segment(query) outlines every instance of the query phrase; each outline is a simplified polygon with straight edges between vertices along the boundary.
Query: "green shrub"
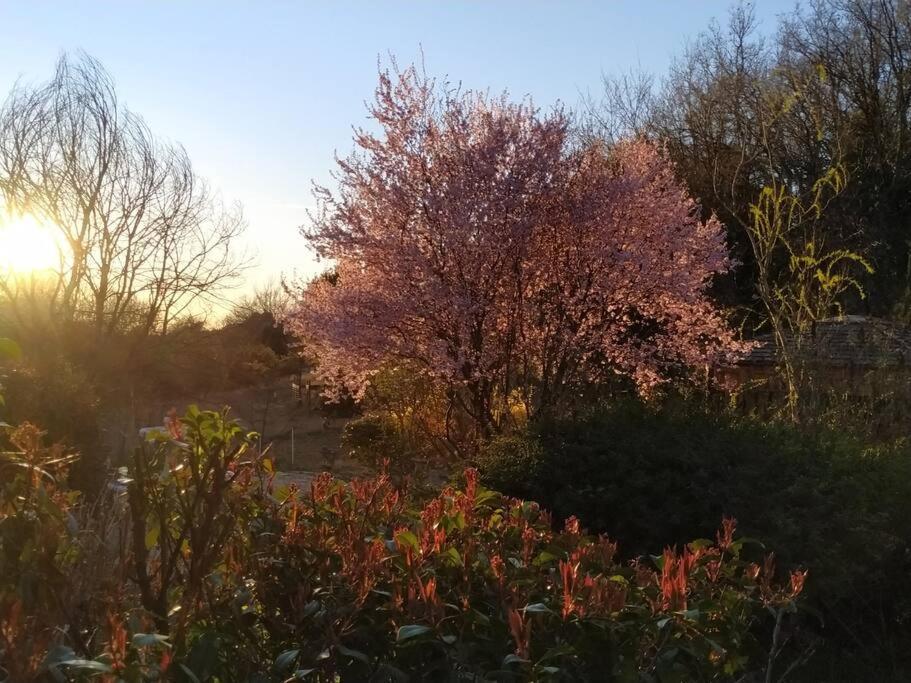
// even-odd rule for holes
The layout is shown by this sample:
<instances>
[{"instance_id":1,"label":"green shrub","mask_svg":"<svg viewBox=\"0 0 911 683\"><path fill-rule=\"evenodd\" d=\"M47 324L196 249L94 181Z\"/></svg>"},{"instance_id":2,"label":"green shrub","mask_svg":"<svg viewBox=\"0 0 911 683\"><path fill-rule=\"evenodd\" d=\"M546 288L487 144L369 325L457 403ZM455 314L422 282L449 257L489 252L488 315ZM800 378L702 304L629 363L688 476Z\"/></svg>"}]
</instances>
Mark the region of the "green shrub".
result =
<instances>
[{"instance_id":1,"label":"green shrub","mask_svg":"<svg viewBox=\"0 0 911 683\"><path fill-rule=\"evenodd\" d=\"M872 653L909 617L906 581L911 530L911 452L901 444L872 448L831 432L804 433L789 425L759 422L681 406L656 409L633 403L599 411L583 418L542 424L532 433L493 442L480 459L485 484L509 494L535 493L535 499L561 517L578 516L587 527L617 539L624 552L636 554L710 532L720 515L736 516L744 533L767 542L785 566L806 566L812 577L812 602L823 609L827 635L869 645ZM539 452L543 455L524 476L515 467L517 452Z\"/></svg>"},{"instance_id":2,"label":"green shrub","mask_svg":"<svg viewBox=\"0 0 911 683\"><path fill-rule=\"evenodd\" d=\"M103 648L110 634L107 616L112 605L120 600L123 580L116 554L109 544L114 528L108 515L101 513L88 517L81 496L66 487L66 469L76 458L60 446L44 447L40 429L24 423L16 428L0 427L0 679L6 681L61 680L47 677L48 662L77 658L72 646L80 647L87 653Z\"/></svg>"},{"instance_id":3,"label":"green shrub","mask_svg":"<svg viewBox=\"0 0 911 683\"><path fill-rule=\"evenodd\" d=\"M479 456L479 466L484 475L485 481L496 490L505 491L514 496L536 500L543 500L547 495L546 470L547 464L546 453L540 441L523 434L512 434L498 437L485 446Z\"/></svg>"},{"instance_id":4,"label":"green shrub","mask_svg":"<svg viewBox=\"0 0 911 683\"><path fill-rule=\"evenodd\" d=\"M46 365L18 364L6 377L6 420L11 423L31 422L46 431L47 441L54 443L59 442L78 452L80 456L69 471L69 485L93 496L100 491L106 478L104 449L99 428L99 402L89 377L73 365L62 361Z\"/></svg>"},{"instance_id":5,"label":"green shrub","mask_svg":"<svg viewBox=\"0 0 911 683\"><path fill-rule=\"evenodd\" d=\"M804 577L796 573L787 589L770 586L771 569L740 561L742 542L732 539L733 525L727 522L716 543L703 541L630 564L619 562L615 545L603 537L585 536L575 520L568 520L562 531L553 531L550 518L538 505L500 496L477 485L477 472L468 470L463 491L447 488L417 509L384 478L345 484L324 475L313 484L310 496L291 504L281 543L268 553L258 553L259 570L251 573L249 604L267 630L270 623L284 625L272 647L284 643L277 655L286 665L286 672L309 671L316 680L546 680L715 680L762 669L768 660L755 628L768 612L790 614ZM217 639L246 652L243 630L225 631L222 617Z\"/></svg>"},{"instance_id":6,"label":"green shrub","mask_svg":"<svg viewBox=\"0 0 911 683\"><path fill-rule=\"evenodd\" d=\"M505 497L479 486L475 470L465 471L463 490L448 487L420 503L393 486L388 476L346 483L322 474L303 497L286 491L270 497L269 463L250 449L254 440L221 414L191 410L171 435L135 457L128 489L131 541L127 585L110 584L106 611L77 633L66 616L34 602L24 614L16 591L23 575L49 571L57 594L75 593L67 567L84 550L78 545L55 543L68 534L62 521L73 504L65 492L21 467L11 487L0 488L0 550L14 555L0 583L5 635L37 634L44 637L0 644L0 667L28 656L29 668L17 670L17 681L52 671L55 680L87 680L100 676L135 683L151 680L202 681L529 680L604 681L728 680L756 675L770 666L779 673L789 665L788 656L763 625L790 624L805 577L801 571L776 584L771 560L758 565L743 560L744 542L734 535L734 523L726 519L714 542L705 539L630 563L621 561L613 542L584 534L575 519L558 532L539 505ZM37 484L54 496L25 496L44 507L37 524L21 526L21 498ZM40 564L15 559L40 537ZM40 627L22 632L20 614Z\"/></svg>"},{"instance_id":7,"label":"green shrub","mask_svg":"<svg viewBox=\"0 0 911 683\"><path fill-rule=\"evenodd\" d=\"M21 354L19 346L11 339L0 337L0 409L6 404L2 392L3 387L2 382L6 375L3 363L5 361L19 358Z\"/></svg>"},{"instance_id":8,"label":"green shrub","mask_svg":"<svg viewBox=\"0 0 911 683\"><path fill-rule=\"evenodd\" d=\"M40 662L38 655L53 643L53 629L64 618L56 596L66 590L65 576L67 548L70 538L66 523L66 513L71 502L65 491L57 485L57 475L64 470L66 458L60 449L50 451L41 447L39 431L34 426L24 425L14 430L0 427L0 625L0 672L6 680L23 680L36 673Z\"/></svg>"},{"instance_id":9,"label":"green shrub","mask_svg":"<svg viewBox=\"0 0 911 683\"><path fill-rule=\"evenodd\" d=\"M413 476L422 474L426 464L421 459L413 447L407 435L402 433L400 426L393 418L385 414L371 413L349 422L344 429L341 441L341 447L352 459L375 472L384 472L393 476L397 481L407 476Z\"/></svg>"}]
</instances>

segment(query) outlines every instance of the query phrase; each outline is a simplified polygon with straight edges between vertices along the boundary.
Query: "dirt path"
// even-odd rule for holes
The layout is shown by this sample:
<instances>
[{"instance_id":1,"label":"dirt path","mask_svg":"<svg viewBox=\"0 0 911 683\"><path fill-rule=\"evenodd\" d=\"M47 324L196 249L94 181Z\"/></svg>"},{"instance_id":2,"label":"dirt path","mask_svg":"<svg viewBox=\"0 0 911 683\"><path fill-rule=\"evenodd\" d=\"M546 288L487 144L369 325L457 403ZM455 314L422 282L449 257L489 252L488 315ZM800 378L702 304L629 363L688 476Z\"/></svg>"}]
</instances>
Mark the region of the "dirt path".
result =
<instances>
[{"instance_id":1,"label":"dirt path","mask_svg":"<svg viewBox=\"0 0 911 683\"><path fill-rule=\"evenodd\" d=\"M299 470L297 471L280 471L276 472L274 482L275 488L285 487L295 483L301 492L308 492L311 481L319 475L319 472L315 472Z\"/></svg>"}]
</instances>

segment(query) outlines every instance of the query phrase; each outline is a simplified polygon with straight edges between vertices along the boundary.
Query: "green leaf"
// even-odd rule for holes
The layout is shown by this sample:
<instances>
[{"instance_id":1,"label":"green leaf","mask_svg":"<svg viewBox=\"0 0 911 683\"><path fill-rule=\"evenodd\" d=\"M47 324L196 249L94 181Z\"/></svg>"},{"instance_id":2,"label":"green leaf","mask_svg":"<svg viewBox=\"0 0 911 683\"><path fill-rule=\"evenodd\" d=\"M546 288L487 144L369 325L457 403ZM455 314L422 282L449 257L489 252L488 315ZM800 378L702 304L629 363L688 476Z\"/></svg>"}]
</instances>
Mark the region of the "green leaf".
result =
<instances>
[{"instance_id":1,"label":"green leaf","mask_svg":"<svg viewBox=\"0 0 911 683\"><path fill-rule=\"evenodd\" d=\"M323 604L318 600L310 600L305 606L302 612L302 616L305 618L309 618L313 616L319 612Z\"/></svg>"},{"instance_id":2,"label":"green leaf","mask_svg":"<svg viewBox=\"0 0 911 683\"><path fill-rule=\"evenodd\" d=\"M490 618L483 613L473 608L471 615L472 619L483 625L490 625Z\"/></svg>"},{"instance_id":3,"label":"green leaf","mask_svg":"<svg viewBox=\"0 0 911 683\"><path fill-rule=\"evenodd\" d=\"M712 540L704 538L701 538L691 541L688 545L692 550L708 548L714 545L714 543Z\"/></svg>"},{"instance_id":4,"label":"green leaf","mask_svg":"<svg viewBox=\"0 0 911 683\"><path fill-rule=\"evenodd\" d=\"M456 548L450 547L443 555L443 556L447 563L453 566L461 566L463 562L461 556Z\"/></svg>"},{"instance_id":5,"label":"green leaf","mask_svg":"<svg viewBox=\"0 0 911 683\"><path fill-rule=\"evenodd\" d=\"M183 664L179 664L180 668L189 679L190 679L191 683L201 683L199 679L192 670Z\"/></svg>"},{"instance_id":6,"label":"green leaf","mask_svg":"<svg viewBox=\"0 0 911 683\"><path fill-rule=\"evenodd\" d=\"M395 534L396 541L401 545L410 546L414 551L419 551L420 547L419 541L416 535L412 531L404 530Z\"/></svg>"},{"instance_id":7,"label":"green leaf","mask_svg":"<svg viewBox=\"0 0 911 683\"><path fill-rule=\"evenodd\" d=\"M400 627L397 633L396 642L402 642L408 640L430 633L432 629L426 626L417 624L413 624Z\"/></svg>"},{"instance_id":8,"label":"green leaf","mask_svg":"<svg viewBox=\"0 0 911 683\"><path fill-rule=\"evenodd\" d=\"M547 551L542 551L532 562L533 565L538 566L551 562L559 558L555 555Z\"/></svg>"},{"instance_id":9,"label":"green leaf","mask_svg":"<svg viewBox=\"0 0 911 683\"><path fill-rule=\"evenodd\" d=\"M286 650L277 656L274 662L274 666L279 672L290 668L296 661L299 655L300 651L299 649L294 649L290 650Z\"/></svg>"},{"instance_id":10,"label":"green leaf","mask_svg":"<svg viewBox=\"0 0 911 683\"><path fill-rule=\"evenodd\" d=\"M548 606L543 603L534 603L526 605L522 610L527 613L552 613L552 610Z\"/></svg>"},{"instance_id":11,"label":"green leaf","mask_svg":"<svg viewBox=\"0 0 911 683\"><path fill-rule=\"evenodd\" d=\"M112 671L110 666L101 662L93 660L77 659L71 659L60 663L63 665L77 670L88 671L94 671L106 673L111 673Z\"/></svg>"},{"instance_id":12,"label":"green leaf","mask_svg":"<svg viewBox=\"0 0 911 683\"><path fill-rule=\"evenodd\" d=\"M743 536L738 538L739 543L742 545L754 545L758 546L763 549L766 549L766 544L761 541L760 539L752 537Z\"/></svg>"},{"instance_id":13,"label":"green leaf","mask_svg":"<svg viewBox=\"0 0 911 683\"><path fill-rule=\"evenodd\" d=\"M340 654L356 659L366 664L370 663L369 657L364 653L360 651L346 647L342 645L338 645L336 648Z\"/></svg>"},{"instance_id":14,"label":"green leaf","mask_svg":"<svg viewBox=\"0 0 911 683\"><path fill-rule=\"evenodd\" d=\"M169 646L167 636L155 633L135 633L132 638L132 645L137 648L161 645Z\"/></svg>"},{"instance_id":15,"label":"green leaf","mask_svg":"<svg viewBox=\"0 0 911 683\"><path fill-rule=\"evenodd\" d=\"M151 549L156 546L160 535L160 526L157 524L151 524L147 532L145 538L145 543L146 549Z\"/></svg>"},{"instance_id":16,"label":"green leaf","mask_svg":"<svg viewBox=\"0 0 911 683\"><path fill-rule=\"evenodd\" d=\"M475 506L478 507L486 503L499 497L500 494L491 490L483 488L479 488L476 494L475 501Z\"/></svg>"},{"instance_id":17,"label":"green leaf","mask_svg":"<svg viewBox=\"0 0 911 683\"><path fill-rule=\"evenodd\" d=\"M57 676L61 675L57 667L65 661L75 659L76 655L73 649L67 646L61 645L56 645L48 650L44 660L44 666L53 671L57 672Z\"/></svg>"},{"instance_id":18,"label":"green leaf","mask_svg":"<svg viewBox=\"0 0 911 683\"><path fill-rule=\"evenodd\" d=\"M526 664L530 661L522 658L515 654L510 654L505 657L502 662L503 666L508 666L512 664Z\"/></svg>"}]
</instances>

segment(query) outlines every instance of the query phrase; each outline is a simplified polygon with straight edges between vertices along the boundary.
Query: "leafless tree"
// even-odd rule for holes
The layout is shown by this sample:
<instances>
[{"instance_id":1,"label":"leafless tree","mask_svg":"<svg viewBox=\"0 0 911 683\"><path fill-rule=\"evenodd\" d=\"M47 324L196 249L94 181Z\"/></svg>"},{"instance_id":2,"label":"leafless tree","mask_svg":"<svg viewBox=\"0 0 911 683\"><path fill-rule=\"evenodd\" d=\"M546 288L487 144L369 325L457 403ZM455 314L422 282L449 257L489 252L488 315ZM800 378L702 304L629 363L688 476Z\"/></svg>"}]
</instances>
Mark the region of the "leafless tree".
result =
<instances>
[{"instance_id":1,"label":"leafless tree","mask_svg":"<svg viewBox=\"0 0 911 683\"><path fill-rule=\"evenodd\" d=\"M283 283L271 280L258 287L250 294L243 297L234 304L226 317L226 323L235 323L240 322L252 316L265 314L271 316L274 321L279 324L285 319L291 308L294 300L292 295Z\"/></svg>"},{"instance_id":2,"label":"leafless tree","mask_svg":"<svg viewBox=\"0 0 911 683\"><path fill-rule=\"evenodd\" d=\"M197 302L216 296L239 275L243 264L234 254L235 239L246 226L239 207L224 208L207 186L196 176L184 148L156 140L142 119L119 103L112 79L98 62L84 54L76 59L65 56L59 60L54 77L44 85L15 87L0 111L0 195L7 211L31 213L60 230L60 269L49 295L51 310L65 320L89 320L101 335L117 331L166 332L170 322Z\"/></svg>"},{"instance_id":3,"label":"leafless tree","mask_svg":"<svg viewBox=\"0 0 911 683\"><path fill-rule=\"evenodd\" d=\"M582 97L582 115L579 127L582 138L588 142L597 139L612 144L624 138L649 135L657 103L655 79L653 75L641 70L632 70L619 75L602 74L602 90L597 98L589 92Z\"/></svg>"}]
</instances>

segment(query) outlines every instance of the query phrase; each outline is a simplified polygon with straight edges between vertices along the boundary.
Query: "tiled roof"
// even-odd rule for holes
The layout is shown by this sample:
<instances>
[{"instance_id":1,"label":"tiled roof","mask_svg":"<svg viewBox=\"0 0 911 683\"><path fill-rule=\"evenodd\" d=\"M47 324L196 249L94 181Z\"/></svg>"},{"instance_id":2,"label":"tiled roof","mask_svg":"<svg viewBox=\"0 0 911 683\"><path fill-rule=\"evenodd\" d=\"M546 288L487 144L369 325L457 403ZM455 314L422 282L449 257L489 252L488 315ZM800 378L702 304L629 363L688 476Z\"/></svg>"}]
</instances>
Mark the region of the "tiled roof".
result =
<instances>
[{"instance_id":1,"label":"tiled roof","mask_svg":"<svg viewBox=\"0 0 911 683\"><path fill-rule=\"evenodd\" d=\"M807 360L814 363L837 366L892 367L911 364L911 326L878 318L859 316L845 316L818 321L805 335L801 341L801 352ZM777 361L777 353L772 336L768 334L756 338L757 346L739 361L739 365L774 365ZM793 344L793 337L789 337L788 342Z\"/></svg>"}]
</instances>

